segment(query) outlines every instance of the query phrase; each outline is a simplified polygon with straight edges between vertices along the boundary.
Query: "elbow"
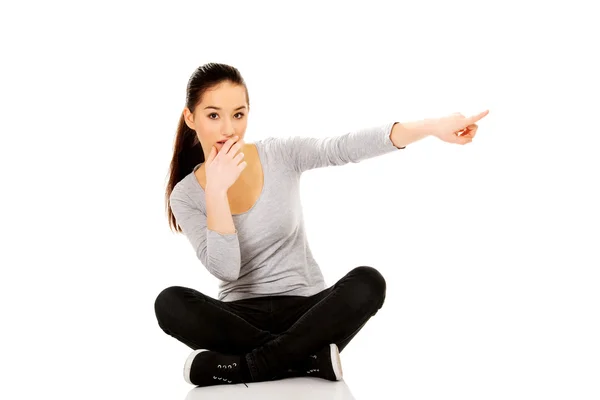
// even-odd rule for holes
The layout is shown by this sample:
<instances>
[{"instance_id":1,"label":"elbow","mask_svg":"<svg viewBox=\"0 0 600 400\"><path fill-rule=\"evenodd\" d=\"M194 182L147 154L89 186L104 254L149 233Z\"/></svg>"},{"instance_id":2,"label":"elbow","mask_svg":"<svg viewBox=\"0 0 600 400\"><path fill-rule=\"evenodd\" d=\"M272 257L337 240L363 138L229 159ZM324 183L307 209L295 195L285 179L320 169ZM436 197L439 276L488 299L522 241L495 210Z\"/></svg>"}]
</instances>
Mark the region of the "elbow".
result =
<instances>
[{"instance_id":1,"label":"elbow","mask_svg":"<svg viewBox=\"0 0 600 400\"><path fill-rule=\"evenodd\" d=\"M238 274L230 273L223 273L223 271L216 272L216 271L212 274L222 281L227 282L233 282L239 279L239 272Z\"/></svg>"},{"instance_id":2,"label":"elbow","mask_svg":"<svg viewBox=\"0 0 600 400\"><path fill-rule=\"evenodd\" d=\"M214 265L209 265L208 269L211 274L220 280L226 282L233 282L239 279L240 271L239 266L237 269L218 267Z\"/></svg>"},{"instance_id":3,"label":"elbow","mask_svg":"<svg viewBox=\"0 0 600 400\"><path fill-rule=\"evenodd\" d=\"M224 263L210 262L210 261L206 264L209 272L214 276L220 280L226 282L233 282L239 279L240 271L240 263ZM237 268L232 268L231 265L237 265Z\"/></svg>"}]
</instances>

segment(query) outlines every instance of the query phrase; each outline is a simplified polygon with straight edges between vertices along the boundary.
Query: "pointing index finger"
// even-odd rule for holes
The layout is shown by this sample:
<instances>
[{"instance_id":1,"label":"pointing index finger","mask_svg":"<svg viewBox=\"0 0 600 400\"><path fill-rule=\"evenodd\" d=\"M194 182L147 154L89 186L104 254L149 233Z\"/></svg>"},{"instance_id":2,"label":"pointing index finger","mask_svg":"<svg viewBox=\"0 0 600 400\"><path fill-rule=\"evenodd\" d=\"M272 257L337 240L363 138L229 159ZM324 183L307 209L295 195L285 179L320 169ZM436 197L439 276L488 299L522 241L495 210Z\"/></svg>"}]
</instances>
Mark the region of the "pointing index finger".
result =
<instances>
[{"instance_id":1,"label":"pointing index finger","mask_svg":"<svg viewBox=\"0 0 600 400\"><path fill-rule=\"evenodd\" d=\"M473 124L485 117L489 112L489 110L486 110L476 115L471 117L469 120L469 125Z\"/></svg>"}]
</instances>

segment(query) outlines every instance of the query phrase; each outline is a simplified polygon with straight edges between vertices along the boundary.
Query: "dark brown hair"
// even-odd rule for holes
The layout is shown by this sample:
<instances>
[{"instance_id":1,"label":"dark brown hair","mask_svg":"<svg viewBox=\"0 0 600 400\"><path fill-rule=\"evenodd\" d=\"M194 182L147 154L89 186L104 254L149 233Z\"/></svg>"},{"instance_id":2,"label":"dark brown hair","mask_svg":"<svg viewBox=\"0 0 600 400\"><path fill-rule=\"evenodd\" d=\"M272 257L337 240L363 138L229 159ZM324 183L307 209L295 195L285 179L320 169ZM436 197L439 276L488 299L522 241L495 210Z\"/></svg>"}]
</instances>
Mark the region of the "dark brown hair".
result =
<instances>
[{"instance_id":1,"label":"dark brown hair","mask_svg":"<svg viewBox=\"0 0 600 400\"><path fill-rule=\"evenodd\" d=\"M165 195L166 210L170 228L176 232L182 232L172 212L170 205L170 196L176 184L187 175L192 172L195 166L205 161L203 150L195 131L187 126L184 119L183 109L176 132L172 159L170 165L168 182ZM235 68L229 65L217 63L208 63L197 68L190 78L187 85L185 106L193 113L197 105L201 103L203 94L207 91L224 82L230 82L244 87L249 108L249 99L247 87L239 71Z\"/></svg>"}]
</instances>

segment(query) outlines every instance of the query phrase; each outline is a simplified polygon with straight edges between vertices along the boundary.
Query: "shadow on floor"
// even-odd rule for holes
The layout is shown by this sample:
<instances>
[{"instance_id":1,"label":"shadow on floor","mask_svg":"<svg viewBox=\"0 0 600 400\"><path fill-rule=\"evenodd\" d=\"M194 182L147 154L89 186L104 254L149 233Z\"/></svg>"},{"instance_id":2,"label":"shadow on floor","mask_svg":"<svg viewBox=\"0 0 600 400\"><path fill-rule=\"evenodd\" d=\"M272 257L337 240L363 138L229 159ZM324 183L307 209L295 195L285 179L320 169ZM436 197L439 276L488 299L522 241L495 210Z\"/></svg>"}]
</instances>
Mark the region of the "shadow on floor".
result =
<instances>
[{"instance_id":1,"label":"shadow on floor","mask_svg":"<svg viewBox=\"0 0 600 400\"><path fill-rule=\"evenodd\" d=\"M259 382L249 383L247 388L244 384L228 385L223 385L204 387L194 387L187 395L185 400L239 400L239 399L250 400L355 400L344 380L334 382L317 378L301 377L303 378L291 378L268 382Z\"/></svg>"}]
</instances>

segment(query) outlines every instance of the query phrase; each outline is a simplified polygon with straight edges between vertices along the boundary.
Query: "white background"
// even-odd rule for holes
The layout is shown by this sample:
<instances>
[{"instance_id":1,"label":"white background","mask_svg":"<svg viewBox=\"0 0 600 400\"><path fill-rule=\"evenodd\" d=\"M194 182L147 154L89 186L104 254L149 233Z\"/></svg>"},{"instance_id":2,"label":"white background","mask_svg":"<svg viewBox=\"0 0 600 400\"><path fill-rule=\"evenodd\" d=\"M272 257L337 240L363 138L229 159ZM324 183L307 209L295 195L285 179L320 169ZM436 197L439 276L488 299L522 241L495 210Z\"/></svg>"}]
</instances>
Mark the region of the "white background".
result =
<instances>
[{"instance_id":1,"label":"white background","mask_svg":"<svg viewBox=\"0 0 600 400\"><path fill-rule=\"evenodd\" d=\"M182 284L216 297L218 281L200 264L185 237L170 232L164 208L164 195L176 126L185 102L185 87L192 72L206 62L222 62L238 67L249 87L251 107L246 142L270 136L331 136L368 126L489 110L473 142L463 147L429 137L395 153L344 166L312 170L303 175L301 187L309 244L330 285L355 266L370 265L382 272L389 286L385 305L342 353L345 381L356 399L384 398L395 399L597 399L600 394L600 308L598 98L597 18L583 0L560 5L518 1L388 2L205 2L51 2L1 5L2 62L1 69L2 276L0 282L2 398L103 398L184 399L191 388L180 372L191 349L159 330L152 305L164 287Z\"/></svg>"}]
</instances>

